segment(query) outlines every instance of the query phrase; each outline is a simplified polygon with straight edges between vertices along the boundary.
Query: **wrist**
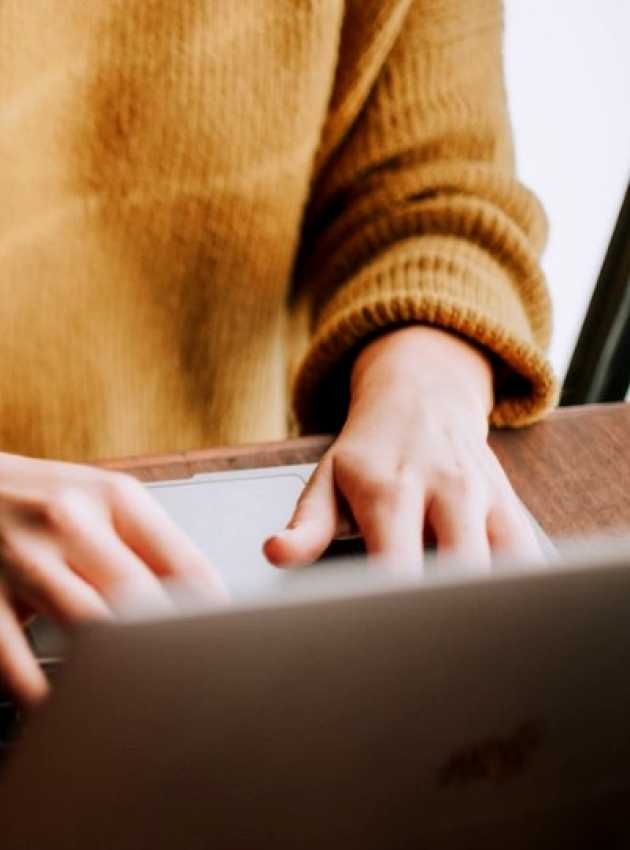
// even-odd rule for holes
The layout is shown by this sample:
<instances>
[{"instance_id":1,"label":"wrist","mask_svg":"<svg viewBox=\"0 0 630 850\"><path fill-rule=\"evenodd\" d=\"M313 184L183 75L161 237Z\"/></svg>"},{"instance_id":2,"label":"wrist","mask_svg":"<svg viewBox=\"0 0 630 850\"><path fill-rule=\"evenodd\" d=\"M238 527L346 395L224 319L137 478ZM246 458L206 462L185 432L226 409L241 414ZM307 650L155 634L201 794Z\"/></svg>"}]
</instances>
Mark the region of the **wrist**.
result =
<instances>
[{"instance_id":1,"label":"wrist","mask_svg":"<svg viewBox=\"0 0 630 850\"><path fill-rule=\"evenodd\" d=\"M366 345L354 360L351 376L351 399L368 392L370 387L383 388L402 384L408 393L410 389L422 395L454 394L465 400L487 418L494 404L493 373L489 358L472 343L449 331L430 326L416 325L394 330L384 334Z\"/></svg>"}]
</instances>

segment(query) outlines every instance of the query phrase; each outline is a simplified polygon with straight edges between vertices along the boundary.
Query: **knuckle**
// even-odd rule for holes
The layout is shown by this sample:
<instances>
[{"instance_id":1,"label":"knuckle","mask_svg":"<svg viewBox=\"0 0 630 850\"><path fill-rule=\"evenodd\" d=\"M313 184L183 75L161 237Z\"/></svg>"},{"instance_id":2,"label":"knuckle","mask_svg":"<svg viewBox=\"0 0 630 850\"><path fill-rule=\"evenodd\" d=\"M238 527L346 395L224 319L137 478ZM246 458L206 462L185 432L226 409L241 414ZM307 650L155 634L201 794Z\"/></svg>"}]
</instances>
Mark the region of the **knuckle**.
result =
<instances>
[{"instance_id":1,"label":"knuckle","mask_svg":"<svg viewBox=\"0 0 630 850\"><path fill-rule=\"evenodd\" d=\"M342 483L347 483L358 496L368 500L394 505L417 491L419 486L419 473L411 463L390 464L376 464L366 459L367 453L353 450L346 450L336 457L336 471L338 479L343 477Z\"/></svg>"},{"instance_id":2,"label":"knuckle","mask_svg":"<svg viewBox=\"0 0 630 850\"><path fill-rule=\"evenodd\" d=\"M369 473L360 477L360 485L361 491L365 498L372 501L376 501L387 504L391 504L397 502L401 496L401 486L396 476L386 472L379 473Z\"/></svg>"},{"instance_id":3,"label":"knuckle","mask_svg":"<svg viewBox=\"0 0 630 850\"><path fill-rule=\"evenodd\" d=\"M114 502L127 504L130 501L137 500L140 494L144 495L144 488L140 482L133 476L127 473L119 472L111 472L106 475L105 482L105 488L108 498Z\"/></svg>"},{"instance_id":4,"label":"knuckle","mask_svg":"<svg viewBox=\"0 0 630 850\"><path fill-rule=\"evenodd\" d=\"M398 492L404 496L411 493L415 493L418 489L420 481L420 474L416 468L409 464L399 465L399 467L396 472L396 485Z\"/></svg>"},{"instance_id":5,"label":"knuckle","mask_svg":"<svg viewBox=\"0 0 630 850\"><path fill-rule=\"evenodd\" d=\"M365 454L355 448L349 447L337 448L333 458L333 463L335 475L342 477L350 477L366 466L365 459Z\"/></svg>"},{"instance_id":6,"label":"knuckle","mask_svg":"<svg viewBox=\"0 0 630 850\"><path fill-rule=\"evenodd\" d=\"M61 485L48 492L40 501L39 506L42 516L50 527L54 529L64 530L68 528L73 528L80 524L80 515L84 509L88 495L76 486Z\"/></svg>"},{"instance_id":7,"label":"knuckle","mask_svg":"<svg viewBox=\"0 0 630 850\"><path fill-rule=\"evenodd\" d=\"M452 499L464 500L473 496L477 490L473 476L466 469L459 467L446 467L439 470L436 475L438 491Z\"/></svg>"}]
</instances>

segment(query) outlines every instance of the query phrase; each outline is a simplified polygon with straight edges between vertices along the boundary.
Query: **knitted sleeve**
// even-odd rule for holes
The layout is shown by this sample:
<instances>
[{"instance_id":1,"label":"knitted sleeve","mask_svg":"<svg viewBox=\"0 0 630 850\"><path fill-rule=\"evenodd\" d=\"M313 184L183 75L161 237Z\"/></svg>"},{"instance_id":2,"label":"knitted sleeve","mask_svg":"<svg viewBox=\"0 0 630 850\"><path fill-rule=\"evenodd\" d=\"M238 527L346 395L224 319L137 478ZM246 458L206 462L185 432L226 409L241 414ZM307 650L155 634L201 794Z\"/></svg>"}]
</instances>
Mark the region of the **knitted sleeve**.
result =
<instances>
[{"instance_id":1,"label":"knitted sleeve","mask_svg":"<svg viewBox=\"0 0 630 850\"><path fill-rule=\"evenodd\" d=\"M544 354L550 338L551 308L549 295L538 261L546 236L546 218L536 198L515 179L512 143L502 69L503 8L497 0L417 0L411 3L399 34L357 118L315 182L305 220L302 255L295 269L298 297L307 312L310 331L308 347L297 368L293 384L294 411L302 432L340 427L342 419L349 365L360 346L377 334L408 323L425 323L451 330L486 351L494 368L496 402L489 421L496 426L521 426L539 419L557 401L557 383Z\"/></svg>"}]
</instances>

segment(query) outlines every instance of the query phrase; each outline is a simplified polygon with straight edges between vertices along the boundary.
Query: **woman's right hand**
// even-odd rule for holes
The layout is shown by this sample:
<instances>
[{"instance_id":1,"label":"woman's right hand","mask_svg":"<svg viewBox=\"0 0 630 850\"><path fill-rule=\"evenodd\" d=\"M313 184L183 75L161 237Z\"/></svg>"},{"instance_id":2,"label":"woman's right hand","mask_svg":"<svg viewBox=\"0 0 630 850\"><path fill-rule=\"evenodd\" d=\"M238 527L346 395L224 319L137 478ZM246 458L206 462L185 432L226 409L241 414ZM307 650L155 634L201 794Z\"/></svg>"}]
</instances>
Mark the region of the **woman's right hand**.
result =
<instances>
[{"instance_id":1,"label":"woman's right hand","mask_svg":"<svg viewBox=\"0 0 630 850\"><path fill-rule=\"evenodd\" d=\"M228 601L224 585L203 554L136 479L127 474L79 464L31 458L0 452L0 680L25 704L35 704L47 694L48 685L23 633L23 623L32 613L40 613L63 625L113 618L122 599L138 599L157 609L173 608L162 580L174 579L211 604Z\"/></svg>"}]
</instances>

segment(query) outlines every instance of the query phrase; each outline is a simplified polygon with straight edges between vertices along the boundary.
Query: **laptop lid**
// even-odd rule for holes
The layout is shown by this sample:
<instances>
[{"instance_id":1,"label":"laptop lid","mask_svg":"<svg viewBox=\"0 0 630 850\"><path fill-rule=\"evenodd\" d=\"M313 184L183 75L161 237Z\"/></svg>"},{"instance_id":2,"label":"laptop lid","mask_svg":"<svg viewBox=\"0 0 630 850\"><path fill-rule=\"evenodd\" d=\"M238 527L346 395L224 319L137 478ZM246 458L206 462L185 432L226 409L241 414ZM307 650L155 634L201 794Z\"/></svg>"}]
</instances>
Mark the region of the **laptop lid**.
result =
<instances>
[{"instance_id":1,"label":"laptop lid","mask_svg":"<svg viewBox=\"0 0 630 850\"><path fill-rule=\"evenodd\" d=\"M2 785L2 850L22 848L200 848L397 848L408 847L487 848L628 847L630 800L630 546L581 553L547 569L505 570L482 577L437 572L418 582L376 572L356 578L352 570L305 573L307 585L284 599L185 619L94 628L80 635L50 703L35 718L5 770Z\"/></svg>"}]
</instances>

